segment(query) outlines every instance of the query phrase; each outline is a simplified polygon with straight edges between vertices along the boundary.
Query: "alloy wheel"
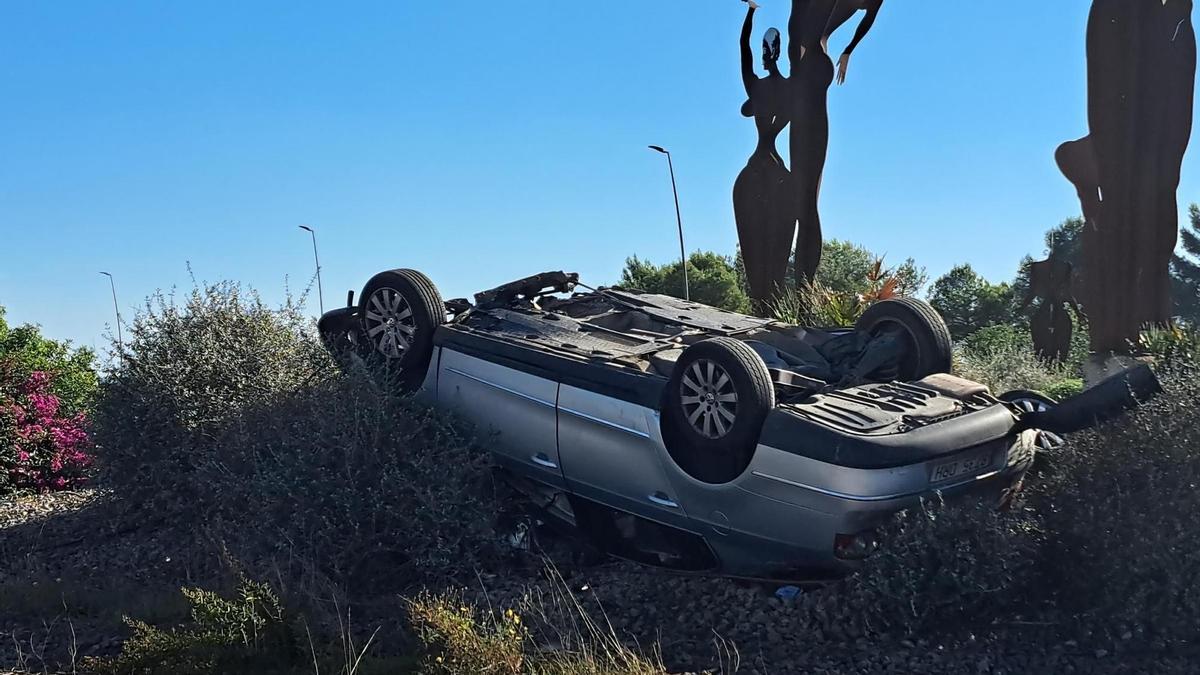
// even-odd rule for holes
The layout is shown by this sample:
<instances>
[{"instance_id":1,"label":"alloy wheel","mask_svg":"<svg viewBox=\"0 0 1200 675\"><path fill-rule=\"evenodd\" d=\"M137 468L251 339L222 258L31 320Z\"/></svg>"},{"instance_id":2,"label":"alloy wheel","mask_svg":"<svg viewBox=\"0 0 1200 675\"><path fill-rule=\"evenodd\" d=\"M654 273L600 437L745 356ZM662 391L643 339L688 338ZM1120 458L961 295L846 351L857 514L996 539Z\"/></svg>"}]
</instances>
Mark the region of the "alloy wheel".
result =
<instances>
[{"instance_id":1,"label":"alloy wheel","mask_svg":"<svg viewBox=\"0 0 1200 675\"><path fill-rule=\"evenodd\" d=\"M729 374L718 364L710 359L700 359L693 363L684 374L680 381L681 401L687 421L696 432L709 439L719 439L727 435L735 422L738 404L738 395Z\"/></svg>"},{"instance_id":2,"label":"alloy wheel","mask_svg":"<svg viewBox=\"0 0 1200 675\"><path fill-rule=\"evenodd\" d=\"M400 292L391 288L380 288L374 292L368 300L366 313L363 318L366 336L371 342L375 350L389 359L400 359L412 346L417 328L412 308Z\"/></svg>"}]
</instances>

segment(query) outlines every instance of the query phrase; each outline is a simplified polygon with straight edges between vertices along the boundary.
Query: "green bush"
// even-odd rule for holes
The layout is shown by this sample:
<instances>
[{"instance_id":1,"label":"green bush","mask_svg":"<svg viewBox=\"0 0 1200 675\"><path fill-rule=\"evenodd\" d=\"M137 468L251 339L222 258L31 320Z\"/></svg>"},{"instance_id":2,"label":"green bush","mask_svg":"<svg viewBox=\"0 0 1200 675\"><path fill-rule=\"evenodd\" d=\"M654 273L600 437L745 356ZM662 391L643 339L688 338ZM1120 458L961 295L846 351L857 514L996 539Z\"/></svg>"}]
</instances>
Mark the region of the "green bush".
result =
<instances>
[{"instance_id":1,"label":"green bush","mask_svg":"<svg viewBox=\"0 0 1200 675\"><path fill-rule=\"evenodd\" d=\"M850 606L840 620L862 622L864 633L913 635L956 622L985 623L1020 609L1028 597L1024 589L1035 580L1044 537L1040 514L1019 499L1007 509L998 508L999 491L994 495L945 501L935 499L898 514L880 530L881 549L867 560L863 570L845 584L840 602Z\"/></svg>"},{"instance_id":2,"label":"green bush","mask_svg":"<svg viewBox=\"0 0 1200 675\"><path fill-rule=\"evenodd\" d=\"M121 654L111 659L89 659L83 664L89 672L116 675L222 675L238 673L293 672L304 660L305 655L298 638L298 632L271 588L264 584L243 580L233 601L212 592L195 588L183 588L182 592L191 606L191 624L166 631L135 619L124 619L134 633L122 646Z\"/></svg>"},{"instance_id":3,"label":"green bush","mask_svg":"<svg viewBox=\"0 0 1200 675\"><path fill-rule=\"evenodd\" d=\"M1043 565L1051 579L1046 585L1064 613L1076 612L1101 634L1117 638L1126 633L1161 643L1194 644L1200 637L1200 528L1195 527L1195 513L1200 510L1200 372L1193 366L1167 370L1162 377L1166 393L1124 419L1095 430L1073 435L1064 449L1044 459L1039 480L1032 484L1032 499L1044 517L1048 543Z\"/></svg>"},{"instance_id":4,"label":"green bush","mask_svg":"<svg viewBox=\"0 0 1200 675\"><path fill-rule=\"evenodd\" d=\"M1167 328L1147 328L1139 337L1139 348L1160 364L1187 363L1200 363L1200 331L1182 326L1172 326Z\"/></svg>"},{"instance_id":5,"label":"green bush","mask_svg":"<svg viewBox=\"0 0 1200 675\"><path fill-rule=\"evenodd\" d=\"M106 379L97 408L97 435L110 483L129 501L160 517L205 524L210 535L225 542L237 559L255 561L280 560L358 587L392 588L471 572L490 551L489 511L482 497L481 483L487 475L488 453L474 444L445 416L382 387L367 372L340 373L313 337L298 307L270 308L232 284L196 289L181 306L159 298L132 322L125 358Z\"/></svg>"},{"instance_id":6,"label":"green bush","mask_svg":"<svg viewBox=\"0 0 1200 675\"><path fill-rule=\"evenodd\" d=\"M749 313L751 305L749 298L741 284L734 261L724 256L710 252L695 252L688 259L688 282L691 300L733 312ZM680 262L657 265L634 256L627 259L619 285L646 292L683 298L685 294Z\"/></svg>"},{"instance_id":7,"label":"green bush","mask_svg":"<svg viewBox=\"0 0 1200 675\"><path fill-rule=\"evenodd\" d=\"M468 673L493 673L497 675L667 675L658 658L647 658L623 645L610 626L603 628L587 616L574 598L557 596L549 601L526 598L523 606L543 622L547 617L547 604L553 607L556 649L540 650L529 623L520 611L509 608L494 614L481 612L454 594L433 595L426 593L409 602L410 622L423 650L421 675L458 675ZM563 616L564 603L569 616Z\"/></svg>"},{"instance_id":8,"label":"green bush","mask_svg":"<svg viewBox=\"0 0 1200 675\"><path fill-rule=\"evenodd\" d=\"M256 294L229 283L194 289L181 303L160 294L152 297L128 328L124 355L104 380L95 415L96 438L104 448L102 462L109 475L136 499L154 500L164 495L204 501L212 494L211 477L221 473L220 466L241 466L243 446L226 446L213 442L246 410L278 402L334 374L333 366L318 344L306 336L307 322L298 307L288 305L278 311L265 306Z\"/></svg>"},{"instance_id":9,"label":"green bush","mask_svg":"<svg viewBox=\"0 0 1200 675\"><path fill-rule=\"evenodd\" d=\"M1007 325L997 325L980 330L969 336L956 347L954 355L955 372L961 376L987 385L997 394L1019 389L1040 391L1058 397L1075 393L1083 386L1077 375L1078 370L1069 364L1051 364L1041 360L1035 353L1027 331Z\"/></svg>"},{"instance_id":10,"label":"green bush","mask_svg":"<svg viewBox=\"0 0 1200 675\"><path fill-rule=\"evenodd\" d=\"M0 305L0 364L7 378L14 382L25 382L34 372L46 372L53 376L49 391L61 401L61 413L68 416L87 411L93 402L97 387L97 377L94 366L96 355L88 348L73 348L69 342L60 342L43 337L38 326L27 324L11 328L5 320L5 309Z\"/></svg>"},{"instance_id":11,"label":"green bush","mask_svg":"<svg viewBox=\"0 0 1200 675\"><path fill-rule=\"evenodd\" d=\"M929 303L944 317L953 339L960 340L983 328L994 325L1014 322L1016 318L1014 291L1008 283L992 284L976 273L970 265L963 264L956 267L935 281L929 294Z\"/></svg>"}]
</instances>

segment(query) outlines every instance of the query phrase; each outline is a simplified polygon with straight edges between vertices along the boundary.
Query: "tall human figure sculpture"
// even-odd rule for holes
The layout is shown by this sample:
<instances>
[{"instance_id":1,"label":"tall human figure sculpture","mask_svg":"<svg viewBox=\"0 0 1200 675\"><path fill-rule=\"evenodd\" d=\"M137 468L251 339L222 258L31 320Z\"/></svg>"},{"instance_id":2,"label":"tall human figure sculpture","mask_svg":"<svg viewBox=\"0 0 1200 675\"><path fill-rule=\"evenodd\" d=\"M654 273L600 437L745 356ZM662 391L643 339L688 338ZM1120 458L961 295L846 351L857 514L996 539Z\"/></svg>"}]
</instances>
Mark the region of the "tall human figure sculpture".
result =
<instances>
[{"instance_id":1,"label":"tall human figure sculpture","mask_svg":"<svg viewBox=\"0 0 1200 675\"><path fill-rule=\"evenodd\" d=\"M1075 320L1083 320L1083 315L1073 291L1073 266L1069 263L1052 257L1047 260L1031 263L1029 269L1029 288L1021 306L1022 311L1038 300L1038 305L1030 320L1034 348L1039 357L1049 361L1060 363L1066 360L1070 354ZM1071 311L1076 315L1073 319Z\"/></svg>"},{"instance_id":2,"label":"tall human figure sculpture","mask_svg":"<svg viewBox=\"0 0 1200 675\"><path fill-rule=\"evenodd\" d=\"M792 12L789 24L789 58L791 65L792 106L790 156L795 191L794 211L798 226L796 240L796 280L812 280L820 263L822 248L822 231L819 210L819 196L829 143L828 91L835 78L835 66L828 52L828 39L860 10L866 12L851 41L839 58L836 70L836 80L841 84L845 81L852 53L872 27L884 0L792 0Z\"/></svg>"},{"instance_id":3,"label":"tall human figure sculpture","mask_svg":"<svg viewBox=\"0 0 1200 675\"><path fill-rule=\"evenodd\" d=\"M1193 0L1093 0L1087 33L1089 136L1062 145L1055 156L1061 169L1078 191L1087 223L1082 237L1083 257L1081 300L1089 318L1091 347L1099 361L1111 354L1124 354L1145 324L1167 324L1171 317L1169 264L1179 235L1177 194L1182 161L1191 136L1197 55L1196 38L1191 19Z\"/></svg>"},{"instance_id":4,"label":"tall human figure sculpture","mask_svg":"<svg viewBox=\"0 0 1200 675\"><path fill-rule=\"evenodd\" d=\"M795 218L791 202L793 195L791 176L777 149L776 140L788 123L788 101L787 81L779 71L778 63L781 52L781 36L777 29L771 28L766 32L762 45L762 64L768 75L761 78L755 72L752 46L753 20L758 5L750 0L740 39L742 80L749 100L742 107L742 115L754 118L758 131L758 144L747 165L737 178L734 189L734 207L744 265L751 294L760 312L768 310L771 300L780 290L785 281L787 266L795 233Z\"/></svg>"}]
</instances>

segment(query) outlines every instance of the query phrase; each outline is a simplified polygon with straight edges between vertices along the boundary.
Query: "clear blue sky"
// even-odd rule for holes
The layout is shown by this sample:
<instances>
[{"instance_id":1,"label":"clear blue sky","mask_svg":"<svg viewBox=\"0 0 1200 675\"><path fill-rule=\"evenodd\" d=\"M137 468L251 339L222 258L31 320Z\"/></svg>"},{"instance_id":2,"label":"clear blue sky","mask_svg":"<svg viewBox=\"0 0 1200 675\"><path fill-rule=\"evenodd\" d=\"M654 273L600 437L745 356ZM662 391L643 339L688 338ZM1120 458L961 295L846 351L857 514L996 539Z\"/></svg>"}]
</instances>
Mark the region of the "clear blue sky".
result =
<instances>
[{"instance_id":1,"label":"clear blue sky","mask_svg":"<svg viewBox=\"0 0 1200 675\"><path fill-rule=\"evenodd\" d=\"M753 123L742 118L736 42L745 6L735 0L500 2L146 2L0 0L0 298L12 322L38 322L53 336L99 347L111 313L108 285L98 270L114 272L126 316L155 288L188 287L187 261L201 280L238 279L278 302L286 283L303 288L312 274L311 248L300 223L319 229L327 305L339 305L375 271L404 265L423 269L451 298L544 269L573 268L594 284L615 281L628 254L662 262L678 254L666 164L645 145L665 144L675 155L689 248L732 252L736 242L730 188L756 143ZM964 261L995 281L1010 278L1023 254L1041 252L1043 231L1079 211L1076 198L1051 161L1056 144L1085 134L1083 38L1087 0L888 0L872 34L855 53L847 85L832 91L833 132L822 205L827 236L854 240L897 261L912 255L935 276ZM757 31L786 23L787 0L764 0ZM1189 157L1180 201L1200 200L1200 179Z\"/></svg>"}]
</instances>

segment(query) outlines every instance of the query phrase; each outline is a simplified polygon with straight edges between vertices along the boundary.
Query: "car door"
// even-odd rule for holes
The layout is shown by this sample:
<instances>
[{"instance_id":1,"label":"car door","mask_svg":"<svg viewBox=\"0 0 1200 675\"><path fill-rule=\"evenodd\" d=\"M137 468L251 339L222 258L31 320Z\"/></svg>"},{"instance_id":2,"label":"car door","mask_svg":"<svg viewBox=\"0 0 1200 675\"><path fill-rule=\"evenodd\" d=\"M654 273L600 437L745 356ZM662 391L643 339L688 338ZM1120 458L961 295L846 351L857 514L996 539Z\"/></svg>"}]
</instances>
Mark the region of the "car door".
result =
<instances>
[{"instance_id":1,"label":"car door","mask_svg":"<svg viewBox=\"0 0 1200 675\"><path fill-rule=\"evenodd\" d=\"M565 486L559 458L556 434L558 382L442 347L437 387L439 402L454 409L477 425L486 442L492 444L493 455L503 465L535 480L559 487Z\"/></svg>"},{"instance_id":2,"label":"car door","mask_svg":"<svg viewBox=\"0 0 1200 675\"><path fill-rule=\"evenodd\" d=\"M653 410L608 396L564 384L560 387L558 402L558 431L559 451L568 486L579 495L621 510L677 527L686 526L687 517L674 494L662 464L662 452L658 440L656 415Z\"/></svg>"}]
</instances>

